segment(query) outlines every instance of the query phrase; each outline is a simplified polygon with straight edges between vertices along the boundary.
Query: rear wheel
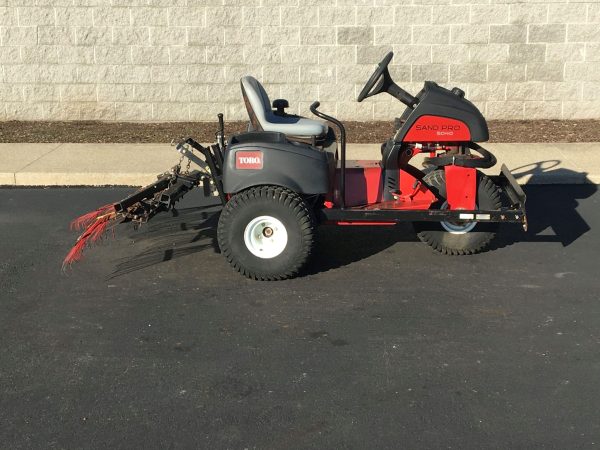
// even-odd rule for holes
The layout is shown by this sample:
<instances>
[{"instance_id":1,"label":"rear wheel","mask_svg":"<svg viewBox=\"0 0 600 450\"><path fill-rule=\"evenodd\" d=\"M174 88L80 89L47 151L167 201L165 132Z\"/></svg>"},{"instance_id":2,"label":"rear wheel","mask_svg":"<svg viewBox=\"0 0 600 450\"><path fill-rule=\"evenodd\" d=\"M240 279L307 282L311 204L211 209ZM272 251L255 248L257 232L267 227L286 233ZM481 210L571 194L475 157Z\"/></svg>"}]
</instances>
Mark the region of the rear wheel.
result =
<instances>
[{"instance_id":1,"label":"rear wheel","mask_svg":"<svg viewBox=\"0 0 600 450\"><path fill-rule=\"evenodd\" d=\"M284 188L273 186L263 186L246 190L233 196L222 211L218 225L217 236L220 249L232 267L249 278L260 280L279 280L293 277L298 273L308 260L314 245L315 226L313 216L303 199L297 194Z\"/></svg>"},{"instance_id":2,"label":"rear wheel","mask_svg":"<svg viewBox=\"0 0 600 450\"><path fill-rule=\"evenodd\" d=\"M452 255L472 254L485 251L494 237L497 229L497 223L484 223L473 221L444 221L442 222L420 222L414 224L419 239L441 253ZM476 204L478 209L485 210L495 210L501 207L500 191L490 178L477 171L477 191ZM446 190L445 173L443 169L430 172L422 180L439 194L440 200L434 204L431 208L447 209L448 205L446 198Z\"/></svg>"}]
</instances>

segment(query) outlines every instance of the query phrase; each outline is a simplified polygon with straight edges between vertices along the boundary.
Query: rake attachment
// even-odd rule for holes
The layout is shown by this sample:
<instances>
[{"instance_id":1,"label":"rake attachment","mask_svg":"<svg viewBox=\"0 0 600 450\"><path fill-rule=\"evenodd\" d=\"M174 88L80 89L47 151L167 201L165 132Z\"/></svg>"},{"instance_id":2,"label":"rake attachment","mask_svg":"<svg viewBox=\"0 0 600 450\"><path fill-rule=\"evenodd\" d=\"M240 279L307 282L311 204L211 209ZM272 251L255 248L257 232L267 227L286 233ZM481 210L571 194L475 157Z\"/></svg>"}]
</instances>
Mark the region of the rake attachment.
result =
<instances>
[{"instance_id":1,"label":"rake attachment","mask_svg":"<svg viewBox=\"0 0 600 450\"><path fill-rule=\"evenodd\" d=\"M136 228L149 220L157 213L173 209L178 201L192 189L202 184L204 188L204 196L211 196L216 192L224 204L225 200L222 185L222 148L219 144L206 148L190 138L177 144L176 149L181 155L179 163L170 170L158 176L155 182L142 188L129 196L113 204L108 204L74 219L69 226L73 230L84 230L64 259L62 265L63 270L82 259L84 249L100 241L108 229L112 229L114 236L114 228L118 223L133 222ZM199 166L200 170L189 170L192 161ZM185 169L181 170L184 159L188 161ZM205 158L203 159L194 153L195 149Z\"/></svg>"},{"instance_id":2,"label":"rake attachment","mask_svg":"<svg viewBox=\"0 0 600 450\"><path fill-rule=\"evenodd\" d=\"M68 266L82 258L84 248L90 244L97 242L103 235L111 222L115 222L116 214L111 204L108 208L102 208L82 216L74 220L71 224L71 229L81 229L85 227L84 231L78 238L75 244L66 256L63 262L63 270Z\"/></svg>"}]
</instances>

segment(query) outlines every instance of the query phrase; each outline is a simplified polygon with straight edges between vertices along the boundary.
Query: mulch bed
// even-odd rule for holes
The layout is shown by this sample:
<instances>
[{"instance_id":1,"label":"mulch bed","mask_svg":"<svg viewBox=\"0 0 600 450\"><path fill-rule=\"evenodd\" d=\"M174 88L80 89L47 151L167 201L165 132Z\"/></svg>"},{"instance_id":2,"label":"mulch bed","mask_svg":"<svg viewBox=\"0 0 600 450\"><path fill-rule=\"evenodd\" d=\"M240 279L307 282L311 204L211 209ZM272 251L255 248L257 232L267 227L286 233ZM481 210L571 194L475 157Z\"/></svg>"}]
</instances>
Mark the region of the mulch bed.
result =
<instances>
[{"instance_id":1,"label":"mulch bed","mask_svg":"<svg viewBox=\"0 0 600 450\"><path fill-rule=\"evenodd\" d=\"M11 142L52 143L68 142L73 143L154 143L167 142L190 136L201 142L212 142L217 128L216 122L137 123L75 121L61 122L6 121L0 123L0 142L7 143ZM497 120L489 122L490 142L593 142L600 141L600 120L581 120L575 121L545 120L508 121ZM394 134L393 122L377 121L373 122L345 122L349 143L378 143L386 140ZM226 126L226 135L246 130L247 122L228 122Z\"/></svg>"}]
</instances>

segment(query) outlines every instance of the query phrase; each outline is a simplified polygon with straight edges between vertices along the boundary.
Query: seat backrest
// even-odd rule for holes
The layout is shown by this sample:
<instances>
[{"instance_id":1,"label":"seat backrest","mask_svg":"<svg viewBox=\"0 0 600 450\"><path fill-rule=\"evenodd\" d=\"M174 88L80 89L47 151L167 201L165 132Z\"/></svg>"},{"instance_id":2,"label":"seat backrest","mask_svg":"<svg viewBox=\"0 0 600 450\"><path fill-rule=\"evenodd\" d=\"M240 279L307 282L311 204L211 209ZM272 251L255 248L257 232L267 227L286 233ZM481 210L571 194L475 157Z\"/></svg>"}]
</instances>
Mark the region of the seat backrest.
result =
<instances>
[{"instance_id":1,"label":"seat backrest","mask_svg":"<svg viewBox=\"0 0 600 450\"><path fill-rule=\"evenodd\" d=\"M244 100L253 128L258 131L263 130L263 123L267 123L272 113L270 100L265 90L258 80L251 76L246 76L241 79L241 87Z\"/></svg>"}]
</instances>

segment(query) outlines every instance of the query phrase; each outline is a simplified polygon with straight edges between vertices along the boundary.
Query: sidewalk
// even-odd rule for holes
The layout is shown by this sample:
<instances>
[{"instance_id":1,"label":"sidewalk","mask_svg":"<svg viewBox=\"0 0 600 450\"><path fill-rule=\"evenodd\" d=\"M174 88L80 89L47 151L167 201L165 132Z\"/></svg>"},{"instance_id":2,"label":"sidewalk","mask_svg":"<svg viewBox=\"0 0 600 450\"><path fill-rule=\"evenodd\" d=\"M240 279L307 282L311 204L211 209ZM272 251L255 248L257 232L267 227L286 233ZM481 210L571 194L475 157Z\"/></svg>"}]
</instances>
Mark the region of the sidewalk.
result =
<instances>
[{"instance_id":1,"label":"sidewalk","mask_svg":"<svg viewBox=\"0 0 600 450\"><path fill-rule=\"evenodd\" d=\"M141 186L153 181L159 173L166 171L178 161L179 154L168 144L9 144L0 144L0 186L88 186L120 185ZM485 173L497 174L502 163L506 164L521 184L574 184L589 183L600 184L600 142L587 143L537 143L533 144L501 143L484 145L499 159L496 166ZM380 144L348 144L348 159L380 159Z\"/></svg>"}]
</instances>

